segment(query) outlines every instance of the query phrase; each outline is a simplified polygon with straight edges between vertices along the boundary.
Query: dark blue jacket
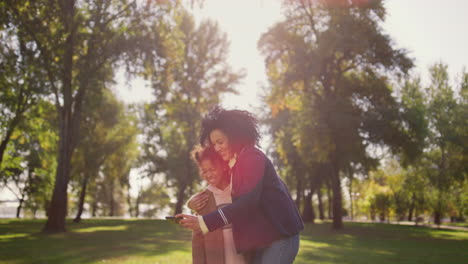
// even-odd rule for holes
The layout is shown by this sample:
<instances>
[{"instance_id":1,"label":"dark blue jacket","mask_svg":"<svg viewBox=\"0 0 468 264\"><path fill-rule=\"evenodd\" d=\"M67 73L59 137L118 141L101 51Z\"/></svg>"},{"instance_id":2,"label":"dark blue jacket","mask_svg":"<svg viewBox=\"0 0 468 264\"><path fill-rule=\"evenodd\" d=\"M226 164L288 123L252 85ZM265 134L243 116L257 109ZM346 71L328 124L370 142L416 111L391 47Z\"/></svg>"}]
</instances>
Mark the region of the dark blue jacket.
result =
<instances>
[{"instance_id":1,"label":"dark blue jacket","mask_svg":"<svg viewBox=\"0 0 468 264\"><path fill-rule=\"evenodd\" d=\"M232 192L233 204L203 216L203 219L210 232L230 223L233 223L233 235L237 250L239 253L267 246L275 240L291 236L299 233L304 227L303 223L296 206L292 199L286 186L278 176L271 161L259 150L254 147L245 147L238 155L236 163L232 169L233 174L232 179Z\"/></svg>"}]
</instances>

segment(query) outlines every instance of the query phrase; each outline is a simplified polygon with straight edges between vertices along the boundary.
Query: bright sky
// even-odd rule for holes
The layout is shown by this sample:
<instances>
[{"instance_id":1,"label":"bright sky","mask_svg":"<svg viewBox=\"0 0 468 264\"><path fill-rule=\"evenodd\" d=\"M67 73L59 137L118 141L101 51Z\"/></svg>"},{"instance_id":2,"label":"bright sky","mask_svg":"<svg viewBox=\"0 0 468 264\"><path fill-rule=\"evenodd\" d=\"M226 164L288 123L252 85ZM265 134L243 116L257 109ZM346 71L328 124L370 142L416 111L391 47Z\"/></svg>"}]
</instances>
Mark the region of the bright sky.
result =
<instances>
[{"instance_id":1,"label":"bright sky","mask_svg":"<svg viewBox=\"0 0 468 264\"><path fill-rule=\"evenodd\" d=\"M387 0L386 4L388 16L387 20L384 25L384 29L392 38L395 42L398 48L404 48L410 50L410 56L415 59L417 70L424 78L423 80L427 81L427 70L429 65L441 61L448 64L451 77L455 78L461 73L462 68L468 66L468 36L466 29L468 22L468 17L466 13L468 10L468 1L460 0Z\"/></svg>"},{"instance_id":2,"label":"bright sky","mask_svg":"<svg viewBox=\"0 0 468 264\"><path fill-rule=\"evenodd\" d=\"M438 61L442 61L448 64L452 79L461 72L463 66L468 66L468 34L466 34L468 1L457 0L386 0L388 18L383 26L385 30L392 38L398 48L407 48L410 52L410 56L415 59L417 67L416 71L422 74L423 81L427 81L427 69L430 64ZM262 33L275 23L281 19L281 0L205 0L203 8L197 8L193 10L197 19L210 18L219 22L221 30L226 32L231 43L229 58L229 62L234 69L245 69L247 76L238 88L240 95L230 95L223 98L223 106L230 108L239 108L253 111L260 106L259 96L261 89L266 83L266 79L263 60L257 49L257 42ZM126 102L139 102L152 100L151 90L140 80L135 80L130 82L129 86L122 84L117 87L119 97ZM0 191L0 200L13 198L8 192ZM123 76L118 77L122 80Z\"/></svg>"},{"instance_id":3,"label":"bright sky","mask_svg":"<svg viewBox=\"0 0 468 264\"><path fill-rule=\"evenodd\" d=\"M448 64L452 79L461 72L463 66L468 65L468 35L465 28L468 24L468 17L465 13L468 9L468 1L460 0L386 0L385 4L387 8L387 20L382 26L395 42L396 47L408 49L410 57L414 58L417 67L415 71L423 75L423 80L427 80L427 69L430 64L438 61L442 61ZM239 108L254 111L256 107L260 107L259 95L266 81L263 59L257 49L257 41L265 31L282 17L280 0L204 0L203 8L194 8L193 11L197 19L210 18L218 21L222 31L227 33L230 43L229 62L234 69L246 69L247 76L238 87L240 95L230 95L223 97L222 105L228 108ZM130 89L121 85L119 89L120 97L128 102L147 101L152 99L150 88L145 88L142 81L133 81Z\"/></svg>"}]
</instances>

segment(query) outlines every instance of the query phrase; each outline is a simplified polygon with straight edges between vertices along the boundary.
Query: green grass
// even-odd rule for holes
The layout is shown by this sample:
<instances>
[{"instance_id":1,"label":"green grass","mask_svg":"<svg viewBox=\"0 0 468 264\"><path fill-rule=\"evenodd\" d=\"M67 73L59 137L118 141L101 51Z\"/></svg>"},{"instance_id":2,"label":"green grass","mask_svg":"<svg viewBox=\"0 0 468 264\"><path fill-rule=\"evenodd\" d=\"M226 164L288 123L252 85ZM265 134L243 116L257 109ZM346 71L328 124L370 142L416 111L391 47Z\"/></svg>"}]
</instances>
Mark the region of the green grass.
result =
<instances>
[{"instance_id":1,"label":"green grass","mask_svg":"<svg viewBox=\"0 0 468 264\"><path fill-rule=\"evenodd\" d=\"M463 222L455 223L445 222L440 225L443 225L450 226L459 227L463 227L468 228L468 224L467 222ZM434 224L436 223L432 223L430 224Z\"/></svg>"},{"instance_id":2,"label":"green grass","mask_svg":"<svg viewBox=\"0 0 468 264\"><path fill-rule=\"evenodd\" d=\"M426 227L407 226L380 224L346 223L346 229L339 231L331 231L328 224L316 225L308 225L302 235L301 246L297 261L297 263L377 263L381 264L400 263L446 263L467 263L468 257L468 232L448 230L439 230Z\"/></svg>"},{"instance_id":3,"label":"green grass","mask_svg":"<svg viewBox=\"0 0 468 264\"><path fill-rule=\"evenodd\" d=\"M45 220L30 220L0 219L0 263L24 264L29 263L45 263L49 264L60 263L139 263L169 263L174 264L191 262L190 232L162 220L84 220L81 224L67 223L68 232L62 234L46 235L39 232L44 224ZM468 231L439 230L423 227L378 224L346 223L345 228L339 231L332 230L329 223L314 224L308 224L301 234L301 247L295 263L350 263L377 263L381 264L392 263L468 263Z\"/></svg>"}]
</instances>

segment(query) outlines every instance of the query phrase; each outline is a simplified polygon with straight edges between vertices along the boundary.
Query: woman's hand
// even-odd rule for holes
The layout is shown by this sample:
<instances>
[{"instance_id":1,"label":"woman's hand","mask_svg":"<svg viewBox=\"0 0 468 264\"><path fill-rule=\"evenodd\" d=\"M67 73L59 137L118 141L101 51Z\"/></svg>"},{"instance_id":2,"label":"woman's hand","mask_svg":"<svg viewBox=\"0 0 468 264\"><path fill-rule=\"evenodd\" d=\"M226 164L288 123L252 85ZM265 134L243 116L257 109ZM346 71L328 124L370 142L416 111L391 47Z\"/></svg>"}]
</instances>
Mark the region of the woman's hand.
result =
<instances>
[{"instance_id":1,"label":"woman's hand","mask_svg":"<svg viewBox=\"0 0 468 264\"><path fill-rule=\"evenodd\" d=\"M179 224L183 226L185 228L190 229L196 232L201 232L201 229L198 221L198 217L191 215L182 214L178 214L174 217L178 217L176 218L182 217L183 219L179 221Z\"/></svg>"},{"instance_id":2,"label":"woman's hand","mask_svg":"<svg viewBox=\"0 0 468 264\"><path fill-rule=\"evenodd\" d=\"M190 199L187 205L191 210L198 211L202 209L206 206L208 200L208 196L204 191L196 194Z\"/></svg>"}]
</instances>

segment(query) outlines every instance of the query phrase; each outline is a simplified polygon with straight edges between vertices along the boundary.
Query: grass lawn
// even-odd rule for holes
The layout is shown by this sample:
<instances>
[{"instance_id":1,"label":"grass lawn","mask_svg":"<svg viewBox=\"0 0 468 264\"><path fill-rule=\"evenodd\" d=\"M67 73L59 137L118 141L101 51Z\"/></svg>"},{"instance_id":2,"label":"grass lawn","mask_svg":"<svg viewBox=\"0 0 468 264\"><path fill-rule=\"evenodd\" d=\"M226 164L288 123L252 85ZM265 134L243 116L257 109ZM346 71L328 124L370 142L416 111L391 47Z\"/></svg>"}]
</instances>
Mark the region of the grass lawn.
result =
<instances>
[{"instance_id":1,"label":"grass lawn","mask_svg":"<svg viewBox=\"0 0 468 264\"><path fill-rule=\"evenodd\" d=\"M167 263L174 264L191 262L191 249L190 245L191 233L175 225L162 220L127 220L89 219L79 224L67 223L68 232L63 234L47 235L39 233L46 220L30 220L0 219L0 263L28 264L33 263L57 264L68 263L125 263L146 264ZM389 263L445 263L468 263L468 231L439 230L423 227L380 224L346 223L344 230L332 231L329 223L314 224L308 224L301 234L301 247L295 263L357 263L361 264L372 263L384 264Z\"/></svg>"},{"instance_id":2,"label":"grass lawn","mask_svg":"<svg viewBox=\"0 0 468 264\"><path fill-rule=\"evenodd\" d=\"M453 223L447 222L445 223L440 224L443 225L449 226L460 227L464 227L468 228L468 224L467 222L463 222L455 223L457 222ZM431 223L434 224L436 223Z\"/></svg>"}]
</instances>

